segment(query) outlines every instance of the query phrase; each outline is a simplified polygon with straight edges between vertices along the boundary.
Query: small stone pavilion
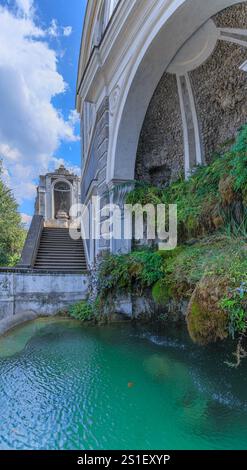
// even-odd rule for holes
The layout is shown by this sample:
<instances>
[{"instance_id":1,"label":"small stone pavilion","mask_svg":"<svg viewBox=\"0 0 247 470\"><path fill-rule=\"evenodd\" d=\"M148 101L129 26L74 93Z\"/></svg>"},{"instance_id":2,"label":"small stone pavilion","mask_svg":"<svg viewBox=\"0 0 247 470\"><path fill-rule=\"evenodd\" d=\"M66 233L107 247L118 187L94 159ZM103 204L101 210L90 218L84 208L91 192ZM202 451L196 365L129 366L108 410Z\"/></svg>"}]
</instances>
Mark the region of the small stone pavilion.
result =
<instances>
[{"instance_id":1,"label":"small stone pavilion","mask_svg":"<svg viewBox=\"0 0 247 470\"><path fill-rule=\"evenodd\" d=\"M71 206L80 202L80 178L66 170L64 166L60 166L54 173L49 173L40 177L35 206L35 212L27 236L20 261L15 268L0 268L0 335L17 325L41 316L51 316L75 303L86 299L88 294L88 282L87 265L85 256L83 240L80 238L75 240L70 237L69 230L72 224L78 230L77 221L70 214Z\"/></svg>"},{"instance_id":2,"label":"small stone pavilion","mask_svg":"<svg viewBox=\"0 0 247 470\"><path fill-rule=\"evenodd\" d=\"M35 214L38 215L43 216L45 225L47 227L68 227L71 221L70 210L71 206L78 203L81 199L80 176L70 173L62 164L55 172L40 176L39 186L37 188L37 195L35 205Z\"/></svg>"}]
</instances>

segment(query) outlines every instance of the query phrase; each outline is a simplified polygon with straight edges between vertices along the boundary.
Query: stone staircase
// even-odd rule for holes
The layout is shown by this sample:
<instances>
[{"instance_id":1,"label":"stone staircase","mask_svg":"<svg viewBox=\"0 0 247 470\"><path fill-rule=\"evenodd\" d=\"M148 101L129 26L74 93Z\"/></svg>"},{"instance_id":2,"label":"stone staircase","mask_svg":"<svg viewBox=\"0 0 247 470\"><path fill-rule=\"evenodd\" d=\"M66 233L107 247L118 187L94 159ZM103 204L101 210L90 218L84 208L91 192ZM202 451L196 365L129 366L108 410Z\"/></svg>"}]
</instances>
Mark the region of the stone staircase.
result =
<instances>
[{"instance_id":1,"label":"stone staircase","mask_svg":"<svg viewBox=\"0 0 247 470\"><path fill-rule=\"evenodd\" d=\"M34 269L43 270L47 272L76 273L85 273L87 270L87 266L83 241L81 238L78 240L74 240L70 237L69 230L65 228L43 228L39 246L34 266Z\"/></svg>"}]
</instances>

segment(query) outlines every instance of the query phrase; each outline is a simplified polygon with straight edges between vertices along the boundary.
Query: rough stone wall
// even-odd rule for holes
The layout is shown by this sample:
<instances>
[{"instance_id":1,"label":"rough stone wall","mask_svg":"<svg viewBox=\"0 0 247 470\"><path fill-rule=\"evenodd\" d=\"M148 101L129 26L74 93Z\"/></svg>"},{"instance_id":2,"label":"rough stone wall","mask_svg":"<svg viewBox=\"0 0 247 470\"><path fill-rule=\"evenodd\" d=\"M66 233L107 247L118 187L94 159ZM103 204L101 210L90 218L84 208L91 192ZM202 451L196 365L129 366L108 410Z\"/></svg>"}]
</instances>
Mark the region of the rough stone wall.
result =
<instances>
[{"instance_id":1,"label":"rough stone wall","mask_svg":"<svg viewBox=\"0 0 247 470\"><path fill-rule=\"evenodd\" d=\"M231 43L219 40L213 54L203 65L189 74L194 94L205 161L209 162L213 153L222 150L222 145L232 140L241 126L247 122L247 108L246 104L247 90L247 73L238 68L247 60L247 48ZM184 165L183 132L176 76L165 73L155 91L147 111L140 136L137 154L135 175L136 179L144 180L159 186L165 185L176 178L179 174L183 173ZM219 12L213 19L218 27L238 28L247 29L247 2L243 2Z\"/></svg>"},{"instance_id":2,"label":"rough stone wall","mask_svg":"<svg viewBox=\"0 0 247 470\"><path fill-rule=\"evenodd\" d=\"M183 132L176 77L165 72L152 98L143 124L138 147L136 164L135 177L137 179L145 180L155 185L163 186L167 185L170 181L176 179L183 170L183 163L184 159L183 152Z\"/></svg>"},{"instance_id":3,"label":"rough stone wall","mask_svg":"<svg viewBox=\"0 0 247 470\"><path fill-rule=\"evenodd\" d=\"M219 40L215 50L211 57L200 67L190 74L195 96L197 110L201 132L202 143L204 150L206 163L210 162L213 153L217 152L222 150L222 145L227 142L231 142L239 128L247 122L247 74L239 68L247 58L247 48L239 45ZM217 27L226 28L234 28L247 29L247 2L243 2L226 9L215 15L213 19Z\"/></svg>"},{"instance_id":4,"label":"rough stone wall","mask_svg":"<svg viewBox=\"0 0 247 470\"><path fill-rule=\"evenodd\" d=\"M231 7L229 7L223 10L213 17L213 19L217 27L225 27L238 28L245 29L247 26L247 4L246 2L242 2L238 4Z\"/></svg>"},{"instance_id":5,"label":"rough stone wall","mask_svg":"<svg viewBox=\"0 0 247 470\"><path fill-rule=\"evenodd\" d=\"M247 122L247 108L246 104L247 90L247 73L238 69L247 57L247 49L236 44L228 43L224 41L218 41L215 51L209 59L201 66L190 74L196 105L201 133L202 143L204 149L205 161L209 162L213 153L222 150L222 146L226 141L230 142L234 137L241 126Z\"/></svg>"}]
</instances>

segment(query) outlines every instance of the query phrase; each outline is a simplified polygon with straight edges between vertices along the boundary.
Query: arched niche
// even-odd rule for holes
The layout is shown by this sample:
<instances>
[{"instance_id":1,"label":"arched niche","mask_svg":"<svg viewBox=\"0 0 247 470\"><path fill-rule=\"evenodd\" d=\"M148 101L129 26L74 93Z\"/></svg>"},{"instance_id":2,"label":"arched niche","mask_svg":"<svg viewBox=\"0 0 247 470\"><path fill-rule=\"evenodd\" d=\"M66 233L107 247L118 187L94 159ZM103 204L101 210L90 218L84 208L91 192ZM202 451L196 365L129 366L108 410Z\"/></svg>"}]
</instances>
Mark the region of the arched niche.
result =
<instances>
[{"instance_id":1,"label":"arched niche","mask_svg":"<svg viewBox=\"0 0 247 470\"><path fill-rule=\"evenodd\" d=\"M51 216L55 219L63 218L68 220L69 218L70 209L72 204L72 187L69 181L64 179L60 179L53 182L52 195L53 195L52 200L52 209L53 215Z\"/></svg>"}]
</instances>

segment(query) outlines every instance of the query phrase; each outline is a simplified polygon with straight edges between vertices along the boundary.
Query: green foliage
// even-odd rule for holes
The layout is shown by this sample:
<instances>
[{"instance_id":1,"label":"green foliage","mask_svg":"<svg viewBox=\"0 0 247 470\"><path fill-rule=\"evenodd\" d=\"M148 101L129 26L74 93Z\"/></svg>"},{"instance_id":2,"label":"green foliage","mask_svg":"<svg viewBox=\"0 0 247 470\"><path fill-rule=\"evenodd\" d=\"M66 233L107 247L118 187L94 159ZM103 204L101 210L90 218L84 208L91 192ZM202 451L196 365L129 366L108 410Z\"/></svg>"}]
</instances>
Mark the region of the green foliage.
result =
<instances>
[{"instance_id":1,"label":"green foliage","mask_svg":"<svg viewBox=\"0 0 247 470\"><path fill-rule=\"evenodd\" d=\"M181 249L173 256L168 257L164 265L164 281L169 289L178 297L190 299L194 290L203 277L206 276L225 282L228 287L228 294L223 294L218 306L228 313L228 330L231 337L247 331L247 290L245 287L247 284L247 267L246 244L245 239L239 239L222 237L218 239L211 237L191 246L185 246ZM199 336L195 333L197 326L202 335L203 324L209 323L210 316L214 309L207 309L205 315L200 315L196 323L197 317L191 316L190 325L191 330L196 337ZM217 318L222 319L221 315Z\"/></svg>"},{"instance_id":2,"label":"green foliage","mask_svg":"<svg viewBox=\"0 0 247 470\"><path fill-rule=\"evenodd\" d=\"M247 294L242 295L242 289L237 286L247 285L247 267L246 244L245 239L228 238L224 236L218 237L212 236L188 245L179 246L174 251L156 252L148 250L137 251L127 255L107 255L101 264L99 284L99 298L101 302L106 300L111 295L122 291L142 293L146 288L152 288L152 297L157 305L166 305L167 301L172 298L190 300L195 289L206 276L210 279L215 279L204 296L210 298L210 291L216 282L228 288L223 291L219 302L216 307L209 304L207 308L200 308L200 315L195 313L195 307L190 317L190 331L194 338L200 338L200 342L205 342L212 338L223 338L225 333L226 317L224 311L228 313L229 324L228 328L231 336L245 331L245 321L247 309ZM215 309L219 310L218 315L214 317ZM202 331L208 324L208 331ZM229 290L229 296L224 293Z\"/></svg>"},{"instance_id":3,"label":"green foliage","mask_svg":"<svg viewBox=\"0 0 247 470\"><path fill-rule=\"evenodd\" d=\"M234 178L234 186L236 190L240 190L245 189L246 191L247 173L247 126L244 126L241 131L236 141L231 150L231 173Z\"/></svg>"},{"instance_id":4,"label":"green foliage","mask_svg":"<svg viewBox=\"0 0 247 470\"><path fill-rule=\"evenodd\" d=\"M71 317L77 320L79 320L83 322L85 321L89 321L92 319L93 315L93 306L86 301L81 301L70 307L69 312L68 312Z\"/></svg>"},{"instance_id":5,"label":"green foliage","mask_svg":"<svg viewBox=\"0 0 247 470\"><path fill-rule=\"evenodd\" d=\"M229 280L229 286L237 288L242 282L247 282L247 267L246 244L243 239L230 239L224 236L217 238L210 237L191 245L185 245L177 250L174 255L166 258L163 269L164 277L167 283L177 287L178 291L180 286L186 284L189 296L190 292L189 285L192 290L204 275L212 276L225 277Z\"/></svg>"},{"instance_id":6,"label":"green foliage","mask_svg":"<svg viewBox=\"0 0 247 470\"><path fill-rule=\"evenodd\" d=\"M134 205L135 204L140 204L144 205L149 204L159 204L161 201L162 194L162 190L154 186L153 186L141 181L135 181L134 184L135 185L135 189L129 192L126 197L126 203Z\"/></svg>"},{"instance_id":7,"label":"green foliage","mask_svg":"<svg viewBox=\"0 0 247 470\"><path fill-rule=\"evenodd\" d=\"M228 312L229 319L229 323L228 327L230 336L234 338L236 334L242 334L246 332L247 328L247 291L245 287L245 283L242 283L240 287L236 289L231 289L228 296L224 297L221 302L221 306Z\"/></svg>"},{"instance_id":8,"label":"green foliage","mask_svg":"<svg viewBox=\"0 0 247 470\"><path fill-rule=\"evenodd\" d=\"M163 190L144 183L137 182L135 187L127 196L126 202L133 204L139 203L144 205L148 203L154 203L177 204L179 237L180 241L188 240L192 237L204 236L222 227L229 233L234 232L236 236L247 234L247 126L244 126L237 137L236 141L229 151L214 155L210 165L198 167L187 181L181 178ZM225 195L227 198L227 190L233 193L233 198L240 201L243 205L243 215L244 221L235 220L234 206L232 207L233 200L222 200L222 194L220 190L220 186L226 179L229 184L229 174L231 178L231 187L226 188Z\"/></svg>"},{"instance_id":9,"label":"green foliage","mask_svg":"<svg viewBox=\"0 0 247 470\"><path fill-rule=\"evenodd\" d=\"M25 238L26 234L21 222L21 217L18 211L18 206L9 188L4 183L1 178L2 168L0 160L0 266L13 266L18 262Z\"/></svg>"},{"instance_id":10,"label":"green foliage","mask_svg":"<svg viewBox=\"0 0 247 470\"><path fill-rule=\"evenodd\" d=\"M177 204L178 213L179 247L173 251L163 252L144 249L127 255L107 255L101 265L99 277L99 298L101 302L120 291L136 292L140 293L147 288L151 288L154 301L160 305L165 305L170 298L191 300L187 318L189 331L194 340L202 344L225 338L228 332L232 336L247 332L247 290L242 286L247 286L247 248L246 244L247 226L247 126L244 126L238 136L235 143L227 142L221 149L222 153L213 156L211 165L198 167L187 181L180 179L164 189L157 188L142 182L136 182L133 190L127 195L126 202L130 204ZM231 143L231 149L226 151ZM205 288L205 278L208 284Z\"/></svg>"},{"instance_id":11,"label":"green foliage","mask_svg":"<svg viewBox=\"0 0 247 470\"><path fill-rule=\"evenodd\" d=\"M108 292L112 291L116 289L121 290L130 290L133 288L140 291L153 285L162 275L162 269L163 263L162 254L159 252L155 252L148 250L139 251L133 252L127 255L107 255L103 260L100 268L99 281L101 294L104 295Z\"/></svg>"}]
</instances>

